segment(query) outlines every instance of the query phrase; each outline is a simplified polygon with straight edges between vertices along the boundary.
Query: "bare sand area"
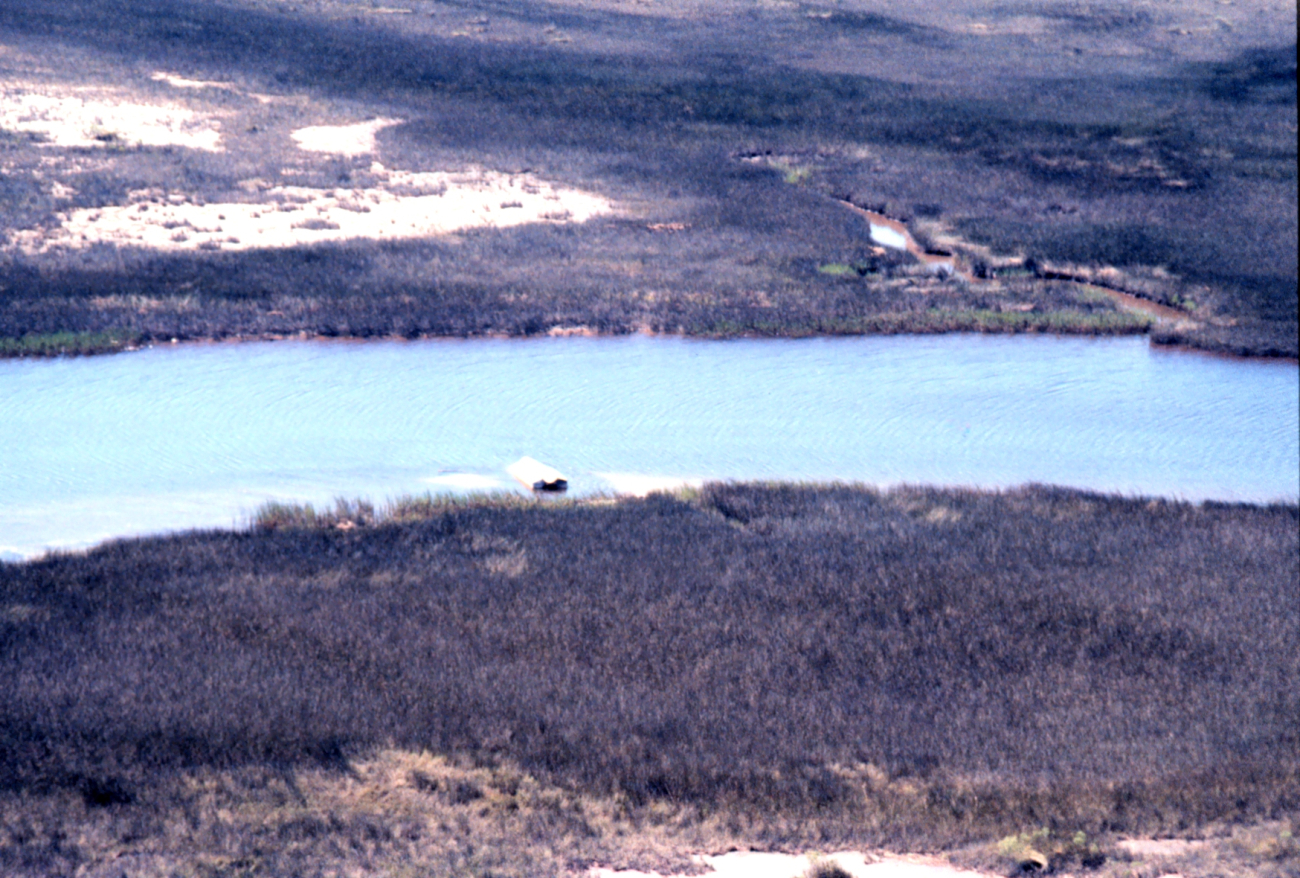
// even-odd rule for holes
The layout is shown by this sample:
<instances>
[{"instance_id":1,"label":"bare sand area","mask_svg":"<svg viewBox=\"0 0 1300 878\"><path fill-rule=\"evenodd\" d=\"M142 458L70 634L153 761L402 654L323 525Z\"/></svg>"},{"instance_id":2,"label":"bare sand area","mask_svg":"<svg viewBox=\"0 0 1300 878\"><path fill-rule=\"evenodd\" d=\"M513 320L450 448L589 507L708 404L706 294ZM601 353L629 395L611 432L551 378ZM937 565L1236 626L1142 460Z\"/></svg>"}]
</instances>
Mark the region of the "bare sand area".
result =
<instances>
[{"instance_id":1,"label":"bare sand area","mask_svg":"<svg viewBox=\"0 0 1300 878\"><path fill-rule=\"evenodd\" d=\"M323 125L303 127L292 132L291 136L301 149L313 152L348 156L371 155L377 151L376 135L378 131L391 126L400 124L405 120L380 118L349 125Z\"/></svg>"},{"instance_id":2,"label":"bare sand area","mask_svg":"<svg viewBox=\"0 0 1300 878\"><path fill-rule=\"evenodd\" d=\"M86 248L105 244L164 252L265 249L354 240L394 240L429 237L470 228L504 228L520 224L580 222L613 211L609 201L588 193L555 187L531 175L510 175L473 168L457 172L419 173L392 171L375 162L366 173L370 186L328 189L299 186L275 186L257 179L239 181L247 200L210 202L185 193L157 188L131 191L125 204L75 210L61 214L57 229L17 231L10 239L27 254L42 254L58 248Z\"/></svg>"},{"instance_id":3,"label":"bare sand area","mask_svg":"<svg viewBox=\"0 0 1300 878\"><path fill-rule=\"evenodd\" d=\"M357 168L345 187L290 185L257 177L236 180L230 192L214 193L172 177L160 185L126 190L119 202L59 210L41 227L7 229L8 246L27 256L94 247L136 248L161 253L278 248L354 240L396 240L431 237L471 228L506 228L522 224L580 222L613 212L611 201L594 194L552 184L531 173L509 173L476 166L429 172L396 170L375 161ZM179 99L149 99L130 89L36 80L0 79L0 129L28 135L38 149L107 153L107 161L125 149L170 147L216 153L226 152L224 128L237 114L227 110L185 107L185 93L211 90L238 95L261 105L275 98L244 94L231 82L196 80L158 69L148 79L180 92ZM379 150L375 134L406 120L381 117L354 123L305 125L288 131L298 165L374 157ZM76 201L79 186L54 179L48 183L50 194L60 202ZM290 167L287 173L302 176L306 168ZM36 58L17 58L35 67ZM58 168L56 156L45 167Z\"/></svg>"},{"instance_id":4,"label":"bare sand area","mask_svg":"<svg viewBox=\"0 0 1300 878\"><path fill-rule=\"evenodd\" d=\"M710 871L694 873L696 878L702 874L706 878L794 878L819 874L813 870L819 869L835 878L985 878L995 878L996 873L963 869L936 858L916 855L908 856L852 851L800 854L752 851L737 851L723 854L697 856L697 864ZM589 878L688 878L688 873L678 873L672 876L636 870L616 870L600 868L592 870ZM829 870L838 868L838 873Z\"/></svg>"},{"instance_id":5,"label":"bare sand area","mask_svg":"<svg viewBox=\"0 0 1300 878\"><path fill-rule=\"evenodd\" d=\"M171 146L213 152L222 151L220 126L215 114L198 112L176 102L147 103L134 99L120 90L70 82L59 84L30 80L6 78L0 81L0 129L33 136L38 145L48 148L114 148ZM206 85L179 79L182 88ZM167 82L167 74L160 72L155 76Z\"/></svg>"}]
</instances>

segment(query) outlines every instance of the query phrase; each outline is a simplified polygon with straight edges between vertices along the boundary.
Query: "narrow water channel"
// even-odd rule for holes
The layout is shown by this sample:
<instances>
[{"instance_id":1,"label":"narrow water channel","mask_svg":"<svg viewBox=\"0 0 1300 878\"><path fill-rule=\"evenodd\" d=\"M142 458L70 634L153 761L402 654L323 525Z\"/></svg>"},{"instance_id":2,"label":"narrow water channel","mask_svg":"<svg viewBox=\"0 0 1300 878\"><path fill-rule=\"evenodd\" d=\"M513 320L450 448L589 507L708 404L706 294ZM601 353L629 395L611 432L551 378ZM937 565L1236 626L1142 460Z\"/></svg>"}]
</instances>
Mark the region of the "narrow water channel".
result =
<instances>
[{"instance_id":1,"label":"narrow water channel","mask_svg":"<svg viewBox=\"0 0 1300 878\"><path fill-rule=\"evenodd\" d=\"M178 346L104 358L0 362L0 553L11 559L122 535L237 524L267 499L327 502L337 496L383 499L407 493L513 488L505 466L527 454L561 469L576 493L632 491L693 479L846 480L888 485L904 482L1004 487L1033 481L1134 494L1249 501L1296 500L1300 492L1300 374L1293 363L1233 360L1153 348L1144 340L948 335L927 337L706 341L643 337L401 342L291 342Z\"/></svg>"}]
</instances>

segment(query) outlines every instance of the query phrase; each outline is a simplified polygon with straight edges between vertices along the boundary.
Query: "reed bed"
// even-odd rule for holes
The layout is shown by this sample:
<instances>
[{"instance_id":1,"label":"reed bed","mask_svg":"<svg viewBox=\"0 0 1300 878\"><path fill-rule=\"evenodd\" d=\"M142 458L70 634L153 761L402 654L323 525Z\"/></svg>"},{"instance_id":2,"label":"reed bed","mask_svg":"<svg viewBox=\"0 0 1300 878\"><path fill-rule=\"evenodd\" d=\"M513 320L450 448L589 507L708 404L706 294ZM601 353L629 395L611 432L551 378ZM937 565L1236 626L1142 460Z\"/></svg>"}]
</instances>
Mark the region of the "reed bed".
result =
<instances>
[{"instance_id":1,"label":"reed bed","mask_svg":"<svg viewBox=\"0 0 1300 878\"><path fill-rule=\"evenodd\" d=\"M219 830L221 801L278 801L290 811L306 808L293 790L372 772L377 760L444 759L459 772L515 772L559 803L513 855L547 844L577 865L628 855L620 839L656 825L684 845L953 847L1049 828L1061 858L1088 856L1068 839L1191 833L1293 820L1300 805L1300 705L1292 682L1300 675L1300 513L1295 506L1198 505L1034 487L1005 492L848 486L715 484L686 494L554 504L493 497L396 501L380 514L353 502L319 512L269 510L248 530L117 541L84 553L0 566L0 807L7 816L0 854L8 872L58 871L103 854L88 827L110 825L146 847L183 814L193 815L174 856L255 856L265 869L324 870L333 847L364 843L372 862L449 861L407 838L406 811L376 805L362 824L318 814L316 829L285 829L287 811ZM475 825L540 813L480 778L477 797L453 784L438 795ZM448 815L421 826L422 838L472 842ZM401 797L419 793L418 766L394 775ZM1276 829L1278 858L1249 861L1285 869L1294 853ZM507 857L502 874L544 874Z\"/></svg>"}]
</instances>

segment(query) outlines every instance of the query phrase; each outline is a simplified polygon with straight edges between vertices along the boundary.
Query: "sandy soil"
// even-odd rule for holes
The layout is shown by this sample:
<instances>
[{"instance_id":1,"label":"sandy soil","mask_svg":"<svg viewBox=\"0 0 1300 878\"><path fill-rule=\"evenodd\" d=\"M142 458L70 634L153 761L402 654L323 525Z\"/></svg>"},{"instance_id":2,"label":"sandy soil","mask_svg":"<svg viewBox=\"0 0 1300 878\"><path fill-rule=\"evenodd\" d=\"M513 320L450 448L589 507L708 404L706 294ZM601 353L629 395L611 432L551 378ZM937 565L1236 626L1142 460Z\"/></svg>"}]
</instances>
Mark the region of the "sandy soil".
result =
<instances>
[{"instance_id":1,"label":"sandy soil","mask_svg":"<svg viewBox=\"0 0 1300 878\"><path fill-rule=\"evenodd\" d=\"M308 151L349 156L368 155L376 152L376 133L384 128L403 123L401 119L380 118L350 125L334 126L310 126L293 131L291 136L301 149Z\"/></svg>"},{"instance_id":2,"label":"sandy soil","mask_svg":"<svg viewBox=\"0 0 1300 878\"><path fill-rule=\"evenodd\" d=\"M916 855L902 856L862 852L842 851L820 855L816 853L797 854L737 851L724 854L698 857L699 862L714 871L704 873L705 878L796 878L808 874L816 865L832 863L854 878L993 878L992 874L959 869L939 860ZM664 876L654 872L595 869L590 874L590 878L686 878L686 876Z\"/></svg>"},{"instance_id":3,"label":"sandy soil","mask_svg":"<svg viewBox=\"0 0 1300 878\"><path fill-rule=\"evenodd\" d=\"M99 148L145 146L173 146L219 153L223 148L219 123L214 114L206 114L173 104L149 104L136 101L117 90L86 86L53 86L47 83L17 80L0 81L0 129L36 135L42 146L66 148ZM192 87L188 80L184 87Z\"/></svg>"},{"instance_id":4,"label":"sandy soil","mask_svg":"<svg viewBox=\"0 0 1300 878\"><path fill-rule=\"evenodd\" d=\"M493 491L502 490L508 487L507 481L492 476L474 473L445 473L435 476L421 479L422 483L435 486L435 490L440 489L448 489L464 491Z\"/></svg>"},{"instance_id":5,"label":"sandy soil","mask_svg":"<svg viewBox=\"0 0 1300 878\"><path fill-rule=\"evenodd\" d=\"M369 171L370 185L348 188L325 189L297 186L272 186L259 179L241 180L241 187L250 193L249 201L202 202L185 193L159 189L135 190L128 204L75 210L60 214L60 227L12 232L10 241L28 255L107 244L164 251L261 249L357 239L392 240L438 235L475 227L501 228L535 222L579 222L613 211L611 202L590 193L555 187L531 175L510 175L474 167L460 172L414 173L390 170L375 162Z\"/></svg>"},{"instance_id":6,"label":"sandy soil","mask_svg":"<svg viewBox=\"0 0 1300 878\"><path fill-rule=\"evenodd\" d=\"M684 488L699 488L703 483L704 479L685 479L676 477L627 473L602 472L594 474L607 481L617 494L638 497L643 497L655 492L678 490Z\"/></svg>"},{"instance_id":7,"label":"sandy soil","mask_svg":"<svg viewBox=\"0 0 1300 878\"><path fill-rule=\"evenodd\" d=\"M303 94L264 95L230 81L193 78L161 68L150 72L99 71L75 58L49 66L35 54L0 45L0 130L24 136L49 159L49 168L38 173L51 197L76 204L80 181L62 176L108 169L130 149L161 147L232 156L246 175L228 192L201 191L185 177L171 176L164 185L130 189L118 203L58 210L55 223L0 232L0 248L31 256L109 246L171 252L280 248L359 239L394 240L441 235L472 228L505 228L528 223L577 223L615 211L611 201L596 194L555 184L532 173L510 173L476 164L456 164L434 169L395 169L385 166L377 134L407 120L379 115L357 122L332 123L339 111ZM342 186L321 186L321 178L341 161L353 165ZM286 128L284 121L299 119L318 123Z\"/></svg>"},{"instance_id":8,"label":"sandy soil","mask_svg":"<svg viewBox=\"0 0 1300 878\"><path fill-rule=\"evenodd\" d=\"M1169 839L1124 839L1116 843L1116 847L1135 858L1158 859L1184 856L1209 848L1209 843L1203 840Z\"/></svg>"}]
</instances>

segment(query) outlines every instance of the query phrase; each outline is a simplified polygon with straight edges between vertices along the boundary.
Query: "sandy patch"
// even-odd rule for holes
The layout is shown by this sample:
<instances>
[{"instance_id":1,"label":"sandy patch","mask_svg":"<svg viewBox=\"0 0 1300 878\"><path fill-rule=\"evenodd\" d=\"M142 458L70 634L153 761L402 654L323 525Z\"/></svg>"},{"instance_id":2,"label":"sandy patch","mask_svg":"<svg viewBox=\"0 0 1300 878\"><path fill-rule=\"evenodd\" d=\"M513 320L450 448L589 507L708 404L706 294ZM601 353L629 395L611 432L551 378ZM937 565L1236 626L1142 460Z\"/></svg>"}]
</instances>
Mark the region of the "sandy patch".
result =
<instances>
[{"instance_id":1,"label":"sandy patch","mask_svg":"<svg viewBox=\"0 0 1300 878\"><path fill-rule=\"evenodd\" d=\"M819 856L815 854L793 854L738 851L715 856L701 856L699 861L714 871L704 873L704 878L802 878L818 863L833 863L855 878L992 878L988 874L958 869L940 861L922 857L877 857L859 852L844 851ZM684 878L684 876L663 876L658 873L634 871L618 871L607 869L594 869L589 874L589 878Z\"/></svg>"},{"instance_id":2,"label":"sandy patch","mask_svg":"<svg viewBox=\"0 0 1300 878\"><path fill-rule=\"evenodd\" d=\"M342 126L312 126L294 130L290 135L302 150L348 156L368 155L376 151L376 133L386 127L399 124L405 120L397 119L379 118L365 122Z\"/></svg>"},{"instance_id":3,"label":"sandy patch","mask_svg":"<svg viewBox=\"0 0 1300 878\"><path fill-rule=\"evenodd\" d=\"M1210 843L1202 840L1168 839L1125 839L1116 843L1116 847L1133 857L1154 859L1185 856L1206 848Z\"/></svg>"},{"instance_id":4,"label":"sandy patch","mask_svg":"<svg viewBox=\"0 0 1300 878\"><path fill-rule=\"evenodd\" d=\"M421 479L422 483L428 484L460 491L479 491L498 490L507 487L505 483L500 480L490 476L471 473L446 473Z\"/></svg>"},{"instance_id":5,"label":"sandy patch","mask_svg":"<svg viewBox=\"0 0 1300 878\"><path fill-rule=\"evenodd\" d=\"M152 80L165 83L173 87L183 89L203 89L207 88L230 89L235 87L230 83L215 81L189 79L176 74L156 70L151 76Z\"/></svg>"},{"instance_id":6,"label":"sandy patch","mask_svg":"<svg viewBox=\"0 0 1300 878\"><path fill-rule=\"evenodd\" d=\"M98 147L175 146L212 152L222 151L220 127L212 116L177 106L146 104L124 99L107 90L92 88L67 89L63 94L49 93L49 86L6 82L0 94L0 129L34 134L43 138L42 145L57 147Z\"/></svg>"},{"instance_id":7,"label":"sandy patch","mask_svg":"<svg viewBox=\"0 0 1300 878\"><path fill-rule=\"evenodd\" d=\"M667 476L601 472L594 474L609 484L616 493L636 497L644 497L651 493L676 490L689 487L696 488L702 486L704 480Z\"/></svg>"},{"instance_id":8,"label":"sandy patch","mask_svg":"<svg viewBox=\"0 0 1300 878\"><path fill-rule=\"evenodd\" d=\"M369 174L374 183L367 188L329 189L277 185L263 190L261 181L247 181L250 200L200 203L183 194L168 194L158 190L137 190L128 204L60 213L60 227L50 230L27 229L10 233L11 245L30 255L60 250L88 248L100 244L145 248L164 252L277 248L359 239L382 240L414 239L474 228L501 228L536 222L566 223L583 221L613 211L612 203L594 194L553 186L531 175L512 175L479 169L456 172L413 173L388 170L376 163Z\"/></svg>"},{"instance_id":9,"label":"sandy patch","mask_svg":"<svg viewBox=\"0 0 1300 878\"><path fill-rule=\"evenodd\" d=\"M1026 15L1017 15L997 20L987 20L960 25L954 28L959 32L981 35L1042 35L1061 28L1062 24L1059 20L1054 22L1040 16Z\"/></svg>"}]
</instances>

